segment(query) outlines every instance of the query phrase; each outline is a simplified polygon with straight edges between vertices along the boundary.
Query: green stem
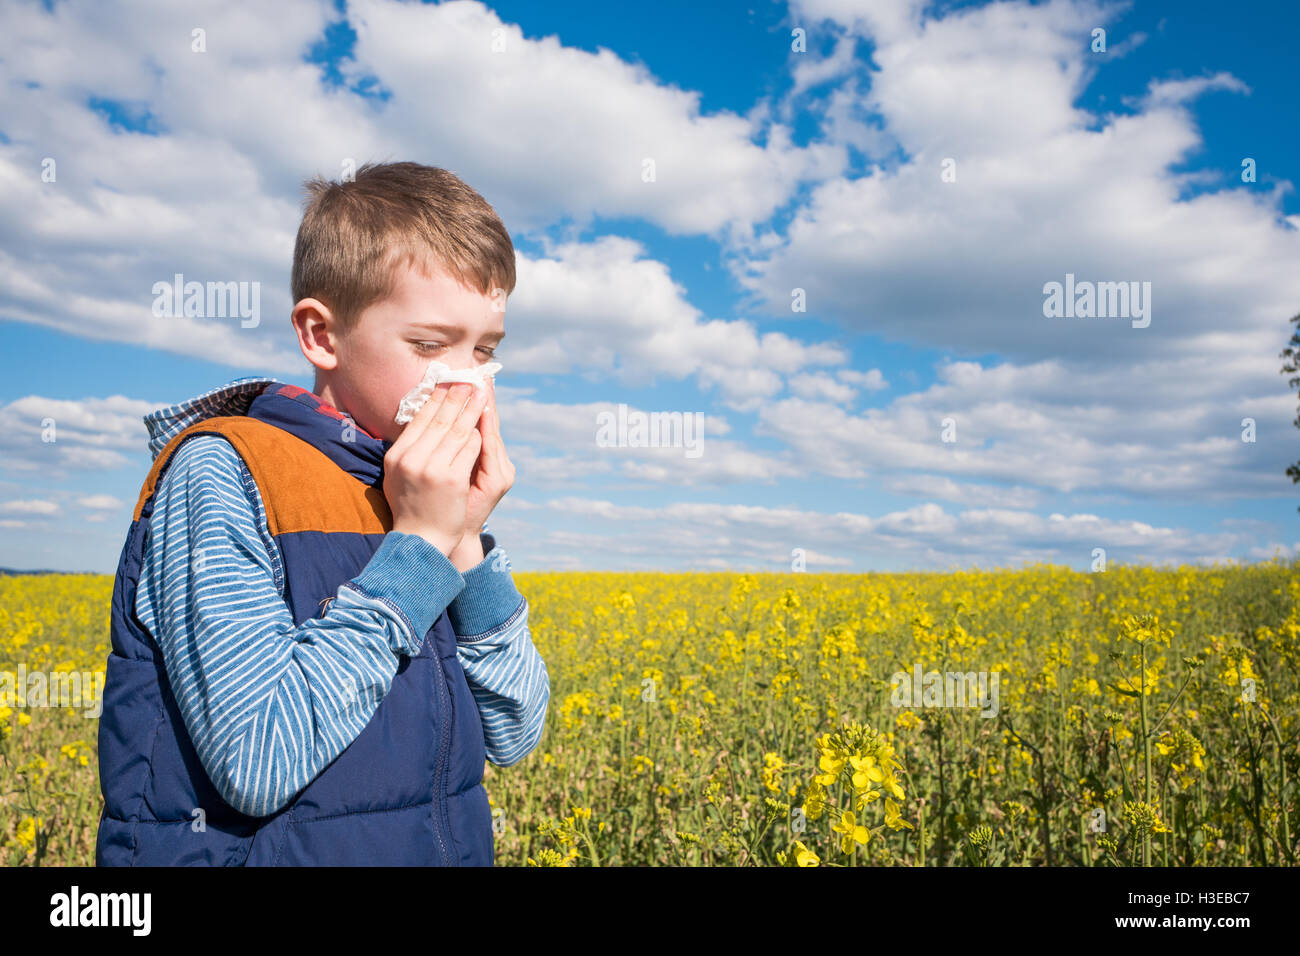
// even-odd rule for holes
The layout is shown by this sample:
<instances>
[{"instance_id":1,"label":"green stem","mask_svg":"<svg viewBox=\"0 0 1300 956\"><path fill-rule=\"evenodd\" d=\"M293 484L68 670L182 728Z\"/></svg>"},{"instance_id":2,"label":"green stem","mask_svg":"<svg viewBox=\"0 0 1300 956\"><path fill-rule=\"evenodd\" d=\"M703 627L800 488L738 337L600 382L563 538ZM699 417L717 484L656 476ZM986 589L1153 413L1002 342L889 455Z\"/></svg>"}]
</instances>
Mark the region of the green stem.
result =
<instances>
[{"instance_id":1,"label":"green stem","mask_svg":"<svg viewBox=\"0 0 1300 956\"><path fill-rule=\"evenodd\" d=\"M1148 732L1147 707L1145 689L1145 642L1140 647L1140 689L1139 703L1144 761L1144 801L1148 806L1152 806L1151 794L1151 750ZM1143 867L1150 867L1150 829L1143 830L1142 851Z\"/></svg>"},{"instance_id":2,"label":"green stem","mask_svg":"<svg viewBox=\"0 0 1300 956\"><path fill-rule=\"evenodd\" d=\"M1266 720L1275 742L1276 760L1277 764L1281 829L1282 835L1281 845L1285 853L1287 862L1294 865L1295 857L1289 833L1289 824L1287 808L1287 780L1286 767L1283 755L1283 743L1277 727L1271 716L1260 704L1260 709Z\"/></svg>"}]
</instances>

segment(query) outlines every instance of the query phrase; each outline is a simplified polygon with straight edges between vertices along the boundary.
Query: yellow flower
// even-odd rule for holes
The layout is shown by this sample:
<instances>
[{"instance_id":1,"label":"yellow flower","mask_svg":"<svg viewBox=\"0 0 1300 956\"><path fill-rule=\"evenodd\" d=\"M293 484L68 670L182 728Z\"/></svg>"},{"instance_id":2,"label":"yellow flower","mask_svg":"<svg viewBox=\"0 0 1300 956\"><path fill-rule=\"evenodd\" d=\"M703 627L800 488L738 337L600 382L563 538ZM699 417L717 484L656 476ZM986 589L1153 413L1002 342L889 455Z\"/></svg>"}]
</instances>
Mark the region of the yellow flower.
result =
<instances>
[{"instance_id":1,"label":"yellow flower","mask_svg":"<svg viewBox=\"0 0 1300 956\"><path fill-rule=\"evenodd\" d=\"M814 778L823 786L832 786L838 779L841 771L846 761L843 757L830 753L823 753L819 760L819 767L825 772Z\"/></svg>"},{"instance_id":2,"label":"yellow flower","mask_svg":"<svg viewBox=\"0 0 1300 956\"><path fill-rule=\"evenodd\" d=\"M841 833L841 851L846 854L853 852L856 843L866 844L870 837L870 831L865 827L856 824L854 813L846 810L842 814L839 822L832 827L833 832Z\"/></svg>"},{"instance_id":3,"label":"yellow flower","mask_svg":"<svg viewBox=\"0 0 1300 956\"><path fill-rule=\"evenodd\" d=\"M776 752L766 752L764 756L764 767L762 771L763 785L772 792L781 792L780 779L784 763Z\"/></svg>"},{"instance_id":4,"label":"yellow flower","mask_svg":"<svg viewBox=\"0 0 1300 956\"><path fill-rule=\"evenodd\" d=\"M568 866L568 858L563 857L555 850L547 848L540 851L537 858L527 857L527 866L544 867L548 866L553 867Z\"/></svg>"},{"instance_id":5,"label":"yellow flower","mask_svg":"<svg viewBox=\"0 0 1300 956\"><path fill-rule=\"evenodd\" d=\"M17 828L16 837L17 842L24 850L29 851L34 848L38 831L43 823L43 819L39 817L34 818L24 815Z\"/></svg>"},{"instance_id":6,"label":"yellow flower","mask_svg":"<svg viewBox=\"0 0 1300 956\"><path fill-rule=\"evenodd\" d=\"M899 714L895 721L896 725L899 729L911 730L916 728L921 725L922 721L915 713L909 710L903 710Z\"/></svg>"},{"instance_id":7,"label":"yellow flower","mask_svg":"<svg viewBox=\"0 0 1300 956\"><path fill-rule=\"evenodd\" d=\"M904 829L914 829L912 824L901 819L899 805L892 800L887 798L885 800L885 822L890 828L895 830Z\"/></svg>"},{"instance_id":8,"label":"yellow flower","mask_svg":"<svg viewBox=\"0 0 1300 956\"><path fill-rule=\"evenodd\" d=\"M796 858L799 867L806 867L817 866L821 863L819 857L812 851L807 848L802 842L796 841L795 846L797 850Z\"/></svg>"},{"instance_id":9,"label":"yellow flower","mask_svg":"<svg viewBox=\"0 0 1300 956\"><path fill-rule=\"evenodd\" d=\"M891 775L884 780L883 785L888 792L900 800L904 798L904 793L895 776Z\"/></svg>"},{"instance_id":10,"label":"yellow flower","mask_svg":"<svg viewBox=\"0 0 1300 956\"><path fill-rule=\"evenodd\" d=\"M869 755L860 757L855 755L848 758L855 771L852 776L853 787L859 790L868 790L872 782L880 783L885 777L881 770L876 764L875 758Z\"/></svg>"},{"instance_id":11,"label":"yellow flower","mask_svg":"<svg viewBox=\"0 0 1300 956\"><path fill-rule=\"evenodd\" d=\"M820 784L814 781L809 790L802 805L805 816L809 819L819 819L824 811L825 807L825 793Z\"/></svg>"}]
</instances>

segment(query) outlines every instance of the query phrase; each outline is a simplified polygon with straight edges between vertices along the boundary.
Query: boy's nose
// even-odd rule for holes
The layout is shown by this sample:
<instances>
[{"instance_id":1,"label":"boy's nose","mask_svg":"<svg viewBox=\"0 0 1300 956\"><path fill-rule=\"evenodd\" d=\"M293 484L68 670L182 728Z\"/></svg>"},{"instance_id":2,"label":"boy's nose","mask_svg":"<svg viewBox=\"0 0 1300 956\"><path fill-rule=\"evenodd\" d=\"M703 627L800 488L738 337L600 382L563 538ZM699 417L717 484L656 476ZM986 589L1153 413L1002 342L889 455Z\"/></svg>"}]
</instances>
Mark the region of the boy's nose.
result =
<instances>
[{"instance_id":1,"label":"boy's nose","mask_svg":"<svg viewBox=\"0 0 1300 956\"><path fill-rule=\"evenodd\" d=\"M472 348L462 351L454 351L443 356L441 360L453 370L472 368L482 364L481 356Z\"/></svg>"}]
</instances>

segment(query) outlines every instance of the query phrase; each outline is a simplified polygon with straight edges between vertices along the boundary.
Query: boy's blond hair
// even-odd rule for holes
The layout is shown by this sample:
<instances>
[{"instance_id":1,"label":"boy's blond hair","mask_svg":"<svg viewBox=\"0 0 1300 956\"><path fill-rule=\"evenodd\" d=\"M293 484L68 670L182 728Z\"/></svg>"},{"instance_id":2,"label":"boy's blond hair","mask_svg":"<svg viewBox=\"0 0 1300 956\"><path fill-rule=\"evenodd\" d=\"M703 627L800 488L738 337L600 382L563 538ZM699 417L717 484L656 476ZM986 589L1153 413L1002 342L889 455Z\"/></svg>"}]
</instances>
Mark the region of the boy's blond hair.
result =
<instances>
[{"instance_id":1,"label":"boy's blond hair","mask_svg":"<svg viewBox=\"0 0 1300 956\"><path fill-rule=\"evenodd\" d=\"M427 274L438 267L463 284L487 296L512 294L515 284L515 255L510 236L489 202L459 178L445 169L409 162L363 164L350 181L331 182L317 175L303 184L309 194L295 244L291 283L294 303L312 296L330 307L344 336L352 330L364 308L393 294L401 265L417 266Z\"/></svg>"}]
</instances>

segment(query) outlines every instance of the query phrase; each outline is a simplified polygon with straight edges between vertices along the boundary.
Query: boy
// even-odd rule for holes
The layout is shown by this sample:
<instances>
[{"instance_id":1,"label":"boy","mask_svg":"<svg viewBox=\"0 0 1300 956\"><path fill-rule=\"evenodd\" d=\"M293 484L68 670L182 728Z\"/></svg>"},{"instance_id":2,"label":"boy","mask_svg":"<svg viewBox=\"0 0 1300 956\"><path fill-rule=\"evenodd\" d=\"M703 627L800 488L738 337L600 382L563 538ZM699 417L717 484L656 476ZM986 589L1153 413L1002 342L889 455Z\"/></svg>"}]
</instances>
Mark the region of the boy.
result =
<instances>
[{"instance_id":1,"label":"boy","mask_svg":"<svg viewBox=\"0 0 1300 956\"><path fill-rule=\"evenodd\" d=\"M515 285L513 244L493 209L473 190L448 171L411 163L364 165L349 183L312 182L294 253L292 321L304 354L317 370L313 393L269 379L245 378L145 417L155 463L141 491L115 580L99 752L103 806L96 848L96 865L493 865L493 821L482 779L485 758L506 767L529 753L539 741L550 694L548 675L527 631L527 606L485 521L515 476L500 436L492 384L440 385L407 425L393 423L400 400L436 358L457 370L485 365L502 336L502 301Z\"/></svg>"}]
</instances>

